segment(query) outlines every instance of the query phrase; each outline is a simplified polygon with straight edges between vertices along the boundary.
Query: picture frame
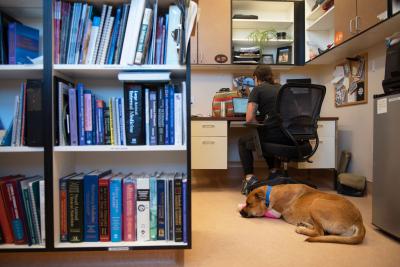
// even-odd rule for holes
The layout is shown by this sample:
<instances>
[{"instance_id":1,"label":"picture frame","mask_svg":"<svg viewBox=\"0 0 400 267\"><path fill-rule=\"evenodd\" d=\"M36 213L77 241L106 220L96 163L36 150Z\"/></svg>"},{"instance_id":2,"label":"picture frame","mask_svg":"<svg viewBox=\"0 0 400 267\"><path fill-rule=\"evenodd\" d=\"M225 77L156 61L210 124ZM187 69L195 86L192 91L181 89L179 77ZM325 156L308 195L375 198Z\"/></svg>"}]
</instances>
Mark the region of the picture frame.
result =
<instances>
[{"instance_id":1,"label":"picture frame","mask_svg":"<svg viewBox=\"0 0 400 267\"><path fill-rule=\"evenodd\" d=\"M263 65L264 64L274 64L275 60L274 62L274 58L273 54L263 54L262 57L261 61Z\"/></svg>"},{"instance_id":2,"label":"picture frame","mask_svg":"<svg viewBox=\"0 0 400 267\"><path fill-rule=\"evenodd\" d=\"M276 64L292 64L292 46L287 46L283 47L278 47L277 50Z\"/></svg>"}]
</instances>

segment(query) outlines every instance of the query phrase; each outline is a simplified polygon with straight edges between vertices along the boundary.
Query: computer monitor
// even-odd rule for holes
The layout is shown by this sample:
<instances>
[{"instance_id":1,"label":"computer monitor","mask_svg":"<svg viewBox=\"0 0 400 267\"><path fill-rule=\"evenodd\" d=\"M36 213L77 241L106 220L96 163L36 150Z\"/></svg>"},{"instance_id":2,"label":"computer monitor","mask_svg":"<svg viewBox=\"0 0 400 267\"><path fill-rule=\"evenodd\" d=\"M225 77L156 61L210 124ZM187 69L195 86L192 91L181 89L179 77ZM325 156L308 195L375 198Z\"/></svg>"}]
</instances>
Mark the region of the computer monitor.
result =
<instances>
[{"instance_id":1,"label":"computer monitor","mask_svg":"<svg viewBox=\"0 0 400 267\"><path fill-rule=\"evenodd\" d=\"M246 114L247 108L248 98L233 98L233 107L234 115L237 116L243 116Z\"/></svg>"}]
</instances>

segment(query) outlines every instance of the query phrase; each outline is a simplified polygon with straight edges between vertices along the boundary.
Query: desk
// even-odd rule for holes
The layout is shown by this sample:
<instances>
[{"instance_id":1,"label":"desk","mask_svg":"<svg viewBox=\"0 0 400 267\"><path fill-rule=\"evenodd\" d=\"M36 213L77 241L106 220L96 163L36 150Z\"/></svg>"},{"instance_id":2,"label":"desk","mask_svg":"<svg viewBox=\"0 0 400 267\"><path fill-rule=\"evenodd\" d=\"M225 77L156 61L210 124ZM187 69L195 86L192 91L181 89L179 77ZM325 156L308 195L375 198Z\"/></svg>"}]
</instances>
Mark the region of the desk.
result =
<instances>
[{"instance_id":1,"label":"desk","mask_svg":"<svg viewBox=\"0 0 400 267\"><path fill-rule=\"evenodd\" d=\"M231 127L244 127L245 117L228 117L224 118L204 117L192 117L191 122L192 132L191 136L192 140L192 169L228 169L228 140L230 137L228 129ZM337 163L338 147L337 136L337 117L321 117L318 123L318 134L320 142L317 152L311 159L313 163L302 162L297 164L297 168L306 169L336 169Z\"/></svg>"}]
</instances>

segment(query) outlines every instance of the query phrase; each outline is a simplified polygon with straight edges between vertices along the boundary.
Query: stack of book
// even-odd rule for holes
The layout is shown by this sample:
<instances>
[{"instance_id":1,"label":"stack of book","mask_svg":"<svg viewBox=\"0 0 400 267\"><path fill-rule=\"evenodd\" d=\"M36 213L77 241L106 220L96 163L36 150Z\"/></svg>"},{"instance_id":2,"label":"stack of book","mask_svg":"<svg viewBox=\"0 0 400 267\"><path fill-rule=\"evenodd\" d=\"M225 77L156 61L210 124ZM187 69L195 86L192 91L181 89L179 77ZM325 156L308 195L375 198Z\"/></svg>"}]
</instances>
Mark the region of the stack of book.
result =
<instances>
[{"instance_id":1,"label":"stack of book","mask_svg":"<svg viewBox=\"0 0 400 267\"><path fill-rule=\"evenodd\" d=\"M3 146L43 146L42 111L42 80L27 80L26 82L22 82L21 85L20 94L15 97L15 102L13 119L5 133L0 145Z\"/></svg>"},{"instance_id":2,"label":"stack of book","mask_svg":"<svg viewBox=\"0 0 400 267\"><path fill-rule=\"evenodd\" d=\"M54 5L54 64L119 64L123 65L132 64L178 64L181 56L177 48L181 42L180 36L182 13L180 7L171 4L167 13L162 15L158 13L158 0L153 1L152 5L145 0L132 0L130 4L116 6L104 4L98 11L94 5L78 2L74 3L62 1L56 1Z\"/></svg>"},{"instance_id":3,"label":"stack of book","mask_svg":"<svg viewBox=\"0 0 400 267\"><path fill-rule=\"evenodd\" d=\"M59 179L60 213L60 242L95 242L146 241L160 240L180 242L187 242L187 177L181 173L155 173L151 175L143 174L114 174L109 170L98 170L86 174L82 173L74 173Z\"/></svg>"},{"instance_id":4,"label":"stack of book","mask_svg":"<svg viewBox=\"0 0 400 267\"><path fill-rule=\"evenodd\" d=\"M261 54L260 53L260 48L258 47L248 47L244 48L240 48L239 50L235 51L234 52L234 59L233 63L246 64L258 64L260 61Z\"/></svg>"},{"instance_id":5,"label":"stack of book","mask_svg":"<svg viewBox=\"0 0 400 267\"><path fill-rule=\"evenodd\" d=\"M25 177L20 175L0 177L0 234L2 237L2 243L19 245L23 244L34 245L44 245L45 241L44 192L44 181L42 177L38 176L30 177Z\"/></svg>"},{"instance_id":6,"label":"stack of book","mask_svg":"<svg viewBox=\"0 0 400 267\"><path fill-rule=\"evenodd\" d=\"M0 64L32 64L31 60L39 56L39 30L25 25L3 12L0 11Z\"/></svg>"},{"instance_id":7,"label":"stack of book","mask_svg":"<svg viewBox=\"0 0 400 267\"><path fill-rule=\"evenodd\" d=\"M138 84L124 83L124 97L112 97L108 99L103 99L93 91L85 88L82 83L78 83L76 87L72 84L56 77L55 82L57 90L55 94L56 122L56 145L64 146L69 145L75 146L92 145L184 145L186 133L186 111L183 107L185 106L185 82L180 85L167 83L157 84Z\"/></svg>"}]
</instances>

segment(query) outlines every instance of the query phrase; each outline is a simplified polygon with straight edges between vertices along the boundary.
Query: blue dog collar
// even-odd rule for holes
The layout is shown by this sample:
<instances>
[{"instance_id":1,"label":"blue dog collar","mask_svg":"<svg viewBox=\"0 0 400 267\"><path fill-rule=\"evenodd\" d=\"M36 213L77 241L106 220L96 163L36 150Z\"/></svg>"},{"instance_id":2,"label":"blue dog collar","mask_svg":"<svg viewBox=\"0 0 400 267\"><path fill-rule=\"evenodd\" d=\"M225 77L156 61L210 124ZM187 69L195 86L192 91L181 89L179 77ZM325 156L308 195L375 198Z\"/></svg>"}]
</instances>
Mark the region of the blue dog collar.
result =
<instances>
[{"instance_id":1,"label":"blue dog collar","mask_svg":"<svg viewBox=\"0 0 400 267\"><path fill-rule=\"evenodd\" d=\"M267 187L265 201L266 207L269 207L270 203L270 195L272 188L272 186L268 186L267 184Z\"/></svg>"}]
</instances>

